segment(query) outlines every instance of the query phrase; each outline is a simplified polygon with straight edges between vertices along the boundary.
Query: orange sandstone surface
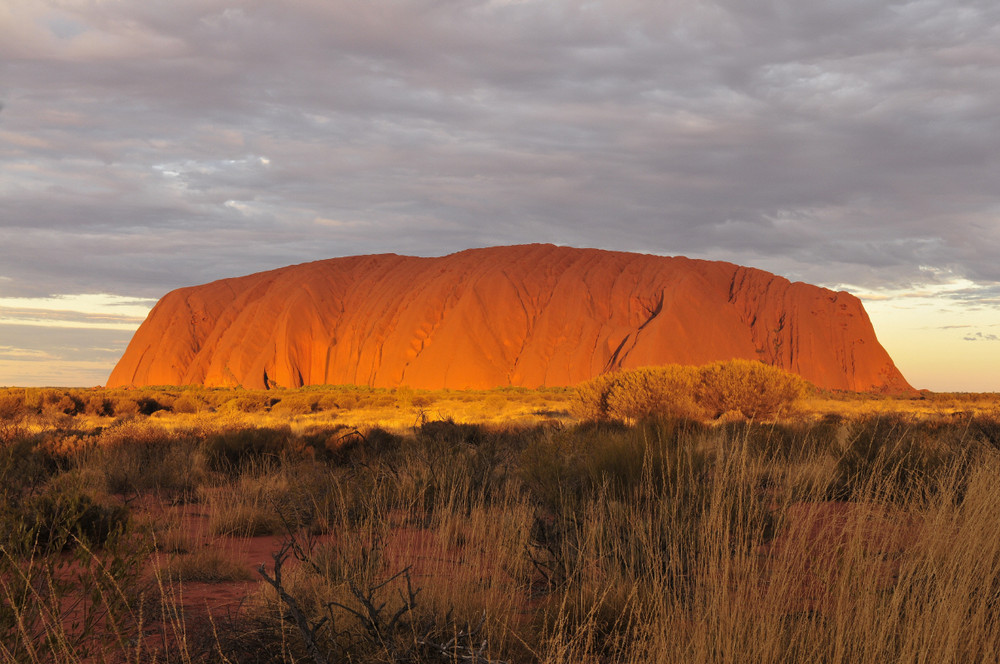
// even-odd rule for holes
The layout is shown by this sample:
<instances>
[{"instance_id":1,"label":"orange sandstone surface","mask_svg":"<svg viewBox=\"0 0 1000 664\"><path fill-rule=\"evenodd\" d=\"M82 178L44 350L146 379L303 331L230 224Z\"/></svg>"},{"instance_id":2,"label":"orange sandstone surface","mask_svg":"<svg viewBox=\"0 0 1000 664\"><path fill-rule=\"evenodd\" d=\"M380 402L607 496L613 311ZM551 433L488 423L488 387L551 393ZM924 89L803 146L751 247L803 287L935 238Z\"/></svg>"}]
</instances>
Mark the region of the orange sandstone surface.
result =
<instances>
[{"instance_id":1,"label":"orange sandstone surface","mask_svg":"<svg viewBox=\"0 0 1000 664\"><path fill-rule=\"evenodd\" d=\"M468 250L435 259L390 254L335 258L175 290L163 296L140 327L108 380L108 387L197 384L251 388L292 387L314 384L358 384L378 387L407 386L427 389L573 385L609 370L675 363L698 364L735 358L756 359L795 372L821 388L897 392L912 390L878 341L862 303L855 297L729 263L545 245L529 245Z\"/></svg>"}]
</instances>

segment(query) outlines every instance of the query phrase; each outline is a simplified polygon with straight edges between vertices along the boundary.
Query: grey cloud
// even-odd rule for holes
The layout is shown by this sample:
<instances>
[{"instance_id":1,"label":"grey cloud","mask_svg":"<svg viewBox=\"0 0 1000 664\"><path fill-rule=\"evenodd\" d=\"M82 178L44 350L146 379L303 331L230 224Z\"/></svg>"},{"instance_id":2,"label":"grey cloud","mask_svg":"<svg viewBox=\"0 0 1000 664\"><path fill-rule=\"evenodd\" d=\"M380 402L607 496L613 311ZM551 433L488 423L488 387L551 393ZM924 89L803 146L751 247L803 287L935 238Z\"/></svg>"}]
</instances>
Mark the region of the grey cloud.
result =
<instances>
[{"instance_id":1,"label":"grey cloud","mask_svg":"<svg viewBox=\"0 0 1000 664\"><path fill-rule=\"evenodd\" d=\"M964 336L963 339L966 341L1000 341L1000 336L993 334L985 334L982 332L977 332L972 334Z\"/></svg>"},{"instance_id":2,"label":"grey cloud","mask_svg":"<svg viewBox=\"0 0 1000 664\"><path fill-rule=\"evenodd\" d=\"M45 20L0 28L0 93L7 103L0 128L0 252L7 294L31 294L94 290L154 296L180 285L337 255L385 251L433 255L473 246L539 241L734 260L812 282L901 287L962 275L983 285L1000 283L1000 230L995 220L1000 168L1000 9L992 2L930 0L890 3L776 0L751 7L743 2L474 2L411 0L395 3L232 3L192 1L165 4L138 2L37 10Z\"/></svg>"}]
</instances>

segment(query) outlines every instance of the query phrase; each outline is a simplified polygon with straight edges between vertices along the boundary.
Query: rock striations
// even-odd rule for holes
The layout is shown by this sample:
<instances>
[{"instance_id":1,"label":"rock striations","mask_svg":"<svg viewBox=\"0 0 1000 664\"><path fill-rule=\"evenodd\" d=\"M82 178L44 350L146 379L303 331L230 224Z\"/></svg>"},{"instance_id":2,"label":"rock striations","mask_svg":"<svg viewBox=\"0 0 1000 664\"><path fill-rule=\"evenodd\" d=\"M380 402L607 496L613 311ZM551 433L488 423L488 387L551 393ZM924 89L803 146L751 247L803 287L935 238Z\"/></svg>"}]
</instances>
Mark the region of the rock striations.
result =
<instances>
[{"instance_id":1,"label":"rock striations","mask_svg":"<svg viewBox=\"0 0 1000 664\"><path fill-rule=\"evenodd\" d=\"M911 389L877 339L858 298L728 263L543 245L472 249L440 258L375 255L324 260L172 291L160 300L136 334L109 379L108 386L205 384L209 386L290 387L313 384L356 384L385 387L404 385L416 388L484 388L513 385L531 387L576 384L608 370L674 363L695 364L734 358L758 359L797 373L820 387L861 391L907 391Z\"/></svg>"}]
</instances>

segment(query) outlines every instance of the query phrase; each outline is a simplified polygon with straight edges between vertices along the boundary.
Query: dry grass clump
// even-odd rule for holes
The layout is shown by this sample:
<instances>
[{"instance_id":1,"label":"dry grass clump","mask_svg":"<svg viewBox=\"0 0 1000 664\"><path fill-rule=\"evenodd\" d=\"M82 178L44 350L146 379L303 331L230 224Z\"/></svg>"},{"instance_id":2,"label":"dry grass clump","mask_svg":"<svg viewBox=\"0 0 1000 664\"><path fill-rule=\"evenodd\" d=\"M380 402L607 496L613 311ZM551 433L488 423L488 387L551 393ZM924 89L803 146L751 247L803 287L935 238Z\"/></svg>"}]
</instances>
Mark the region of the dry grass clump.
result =
<instances>
[{"instance_id":1,"label":"dry grass clump","mask_svg":"<svg viewBox=\"0 0 1000 664\"><path fill-rule=\"evenodd\" d=\"M227 556L224 552L214 548L204 548L191 552L184 552L172 556L160 572L167 583L182 583L186 582L207 583L223 583L245 581L251 581L254 577L252 572L244 565Z\"/></svg>"},{"instance_id":2,"label":"dry grass clump","mask_svg":"<svg viewBox=\"0 0 1000 664\"><path fill-rule=\"evenodd\" d=\"M241 537L253 537L281 533L284 528L280 515L274 504L275 500L282 497L282 492L287 490L287 484L280 478L270 478L264 473L260 474L249 472L242 475L233 483L201 493L210 513L209 526L210 532L214 534Z\"/></svg>"},{"instance_id":3,"label":"dry grass clump","mask_svg":"<svg viewBox=\"0 0 1000 664\"><path fill-rule=\"evenodd\" d=\"M193 432L171 431L159 424L148 420L130 419L120 421L101 431L92 447L81 451L77 464L103 478L103 490L129 498L147 492L183 497L191 497L196 487L206 479L205 456L198 451L198 441Z\"/></svg>"},{"instance_id":4,"label":"dry grass clump","mask_svg":"<svg viewBox=\"0 0 1000 664\"><path fill-rule=\"evenodd\" d=\"M337 499L335 483L338 479L329 468L309 462L287 462L283 464L263 463L247 466L239 475L216 486L202 487L199 492L209 514L209 529L212 534L240 537L253 537L279 534L301 530L320 533L329 531L330 502Z\"/></svg>"},{"instance_id":5,"label":"dry grass clump","mask_svg":"<svg viewBox=\"0 0 1000 664\"><path fill-rule=\"evenodd\" d=\"M21 413L14 431L0 443L0 661L357 662L602 662L992 662L1000 651L1000 546L994 522L1000 507L1000 419L994 414L938 417L878 416L764 421L756 405L753 420L658 418L639 408L663 398L662 386L691 385L683 376L657 383L653 370L619 382L628 398L609 399L617 374L604 378L594 400L629 416L577 424L485 425L426 413L403 428L347 426L320 409L276 417L277 401L258 414L223 405L235 398L263 404L245 392L176 391L173 408L184 395L198 400L199 412L116 420L79 413L45 425L17 394L0 406ZM246 572L224 555L225 546L202 546L200 537L236 538L265 533L275 537L274 554L256 577L261 583L237 612L209 620L183 603L185 583L246 583ZM471 397L436 393L434 403L468 404L469 409L547 408L570 397L494 391ZM353 396L368 407L384 398L398 411L424 394L318 389L308 394ZM191 539L181 525L191 511L207 515L207 533ZM145 512L154 501L195 501L179 519L173 506ZM170 637L149 645L150 621ZM150 586L153 555L166 561Z\"/></svg>"},{"instance_id":6,"label":"dry grass clump","mask_svg":"<svg viewBox=\"0 0 1000 664\"><path fill-rule=\"evenodd\" d=\"M181 520L174 518L164 519L160 514L148 524L155 549L164 553L179 554L190 553L195 547L195 541L185 527Z\"/></svg>"}]
</instances>

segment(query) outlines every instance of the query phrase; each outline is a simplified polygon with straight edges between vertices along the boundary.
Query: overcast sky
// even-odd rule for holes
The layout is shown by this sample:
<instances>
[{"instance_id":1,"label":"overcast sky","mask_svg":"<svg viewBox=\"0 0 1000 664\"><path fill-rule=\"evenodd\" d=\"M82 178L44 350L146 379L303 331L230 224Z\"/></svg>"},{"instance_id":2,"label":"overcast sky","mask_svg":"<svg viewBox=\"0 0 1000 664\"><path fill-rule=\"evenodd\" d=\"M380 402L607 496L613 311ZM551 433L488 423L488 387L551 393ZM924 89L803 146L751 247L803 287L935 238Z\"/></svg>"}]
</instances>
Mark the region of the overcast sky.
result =
<instances>
[{"instance_id":1,"label":"overcast sky","mask_svg":"<svg viewBox=\"0 0 1000 664\"><path fill-rule=\"evenodd\" d=\"M213 0L0 0L0 384L102 384L152 300L174 288L316 259L375 252L440 255L475 246L540 242L727 260L862 295L883 342L914 385L939 390L1000 390L1000 4L995 0L593 0L303 0L228 2Z\"/></svg>"}]
</instances>

